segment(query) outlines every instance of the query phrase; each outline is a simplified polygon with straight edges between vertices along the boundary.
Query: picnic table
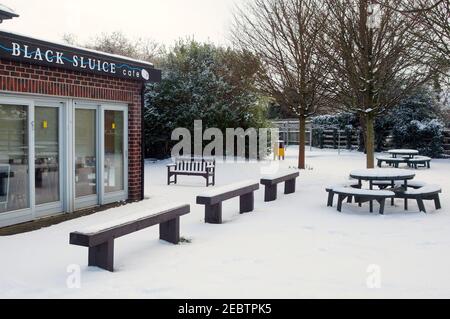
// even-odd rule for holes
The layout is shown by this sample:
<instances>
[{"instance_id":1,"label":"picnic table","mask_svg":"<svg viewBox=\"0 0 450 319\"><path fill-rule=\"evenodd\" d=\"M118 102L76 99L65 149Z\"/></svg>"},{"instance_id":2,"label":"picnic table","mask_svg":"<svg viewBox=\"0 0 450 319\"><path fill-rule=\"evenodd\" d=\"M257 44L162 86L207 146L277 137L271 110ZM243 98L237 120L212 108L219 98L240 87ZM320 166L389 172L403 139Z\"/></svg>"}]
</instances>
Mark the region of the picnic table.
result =
<instances>
[{"instance_id":1,"label":"picnic table","mask_svg":"<svg viewBox=\"0 0 450 319\"><path fill-rule=\"evenodd\" d=\"M389 150L388 153L392 155L393 158L397 158L399 156L406 156L410 158L414 158L415 156L419 155L419 151L418 150L408 149L392 149L394 150Z\"/></svg>"},{"instance_id":2,"label":"picnic table","mask_svg":"<svg viewBox=\"0 0 450 319\"><path fill-rule=\"evenodd\" d=\"M350 177L357 180L358 180L359 188L362 188L362 181L369 181L369 189L373 191L373 183L376 181L390 181L392 188L396 188L395 187L396 182L401 181L406 190L408 187L408 181L409 181L415 178L416 174L406 170L396 169L361 169L350 172ZM370 210L373 211L373 200L370 203ZM409 209L408 208L407 200L405 200L405 210Z\"/></svg>"}]
</instances>

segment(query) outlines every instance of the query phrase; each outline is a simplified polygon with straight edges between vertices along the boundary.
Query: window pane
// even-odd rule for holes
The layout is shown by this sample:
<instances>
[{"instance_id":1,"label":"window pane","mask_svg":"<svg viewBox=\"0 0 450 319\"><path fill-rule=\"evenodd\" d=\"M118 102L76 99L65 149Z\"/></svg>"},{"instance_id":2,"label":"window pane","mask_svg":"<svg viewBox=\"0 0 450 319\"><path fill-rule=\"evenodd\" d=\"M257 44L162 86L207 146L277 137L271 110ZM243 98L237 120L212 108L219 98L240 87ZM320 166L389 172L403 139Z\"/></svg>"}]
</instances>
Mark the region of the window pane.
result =
<instances>
[{"instance_id":1,"label":"window pane","mask_svg":"<svg viewBox=\"0 0 450 319\"><path fill-rule=\"evenodd\" d=\"M124 112L120 111L105 111L105 130L104 134L105 148L105 161L104 165L105 177L104 181L105 193L117 192L124 190Z\"/></svg>"},{"instance_id":2,"label":"window pane","mask_svg":"<svg viewBox=\"0 0 450 319\"><path fill-rule=\"evenodd\" d=\"M48 203L56 202L60 200L59 183L60 170L59 163L59 109L48 107L35 107L35 178L36 200L37 205Z\"/></svg>"},{"instance_id":3,"label":"window pane","mask_svg":"<svg viewBox=\"0 0 450 319\"><path fill-rule=\"evenodd\" d=\"M75 158L75 168L76 198L97 194L97 190L96 153L96 111L88 109L77 109L75 116Z\"/></svg>"},{"instance_id":4,"label":"window pane","mask_svg":"<svg viewBox=\"0 0 450 319\"><path fill-rule=\"evenodd\" d=\"M4 105L0 104L0 213L29 208L29 170L28 155L29 151L28 130L28 106Z\"/></svg>"}]
</instances>

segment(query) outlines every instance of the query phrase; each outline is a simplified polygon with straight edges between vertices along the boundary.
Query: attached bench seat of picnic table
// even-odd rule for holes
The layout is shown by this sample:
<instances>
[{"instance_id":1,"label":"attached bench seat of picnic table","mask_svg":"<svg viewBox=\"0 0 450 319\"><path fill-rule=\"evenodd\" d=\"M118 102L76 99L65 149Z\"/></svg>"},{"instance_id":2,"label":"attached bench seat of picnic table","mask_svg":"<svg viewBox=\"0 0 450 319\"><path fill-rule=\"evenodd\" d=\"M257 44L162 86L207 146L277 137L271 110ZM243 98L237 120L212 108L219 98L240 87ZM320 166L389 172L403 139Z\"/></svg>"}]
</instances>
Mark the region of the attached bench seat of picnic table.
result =
<instances>
[{"instance_id":1,"label":"attached bench seat of picnic table","mask_svg":"<svg viewBox=\"0 0 450 319\"><path fill-rule=\"evenodd\" d=\"M353 188L346 188L338 188L333 190L336 195L338 195L338 205L337 209L340 213L342 210L342 204L345 199L350 197L354 197L356 202L360 204L367 202L372 202L370 201L376 200L380 205L380 209L379 213L384 215L385 201L387 199L395 198L396 194L392 191L380 190L369 190ZM369 212L373 212L371 207Z\"/></svg>"},{"instance_id":2,"label":"attached bench seat of picnic table","mask_svg":"<svg viewBox=\"0 0 450 319\"><path fill-rule=\"evenodd\" d=\"M419 166L430 169L431 167L431 163L432 159L430 157L422 156L417 156L411 159L408 159L408 164L409 166L414 168L418 170Z\"/></svg>"},{"instance_id":3,"label":"attached bench seat of picnic table","mask_svg":"<svg viewBox=\"0 0 450 319\"><path fill-rule=\"evenodd\" d=\"M434 201L436 210L442 209L441 208L440 198L439 195L442 191L441 187L437 185L428 185L419 188L407 189L406 191L397 193L396 196L398 198L402 198L406 200L416 200L419 208L422 213L427 213L424 203L425 200Z\"/></svg>"},{"instance_id":4,"label":"attached bench seat of picnic table","mask_svg":"<svg viewBox=\"0 0 450 319\"><path fill-rule=\"evenodd\" d=\"M174 244L178 244L180 240L180 217L190 213L190 205L182 204L174 204L165 206L151 212L132 214L103 225L92 227L82 231L74 232L70 234L70 244L89 248L89 266L95 266L113 272L114 270L114 240L127 235L147 228L156 225L160 225L160 239Z\"/></svg>"},{"instance_id":5,"label":"attached bench seat of picnic table","mask_svg":"<svg viewBox=\"0 0 450 319\"><path fill-rule=\"evenodd\" d=\"M406 164L408 163L408 159L401 157L403 158L383 156L379 156L378 158L377 156L377 165L380 169L381 168L383 163L385 163L389 165L390 166L394 166L395 168L399 168L399 164L405 163Z\"/></svg>"},{"instance_id":6,"label":"attached bench seat of picnic table","mask_svg":"<svg viewBox=\"0 0 450 319\"><path fill-rule=\"evenodd\" d=\"M259 189L259 183L252 181L245 181L217 188L213 190L197 196L197 204L201 205L205 205L205 222L212 224L222 224L222 202L233 198L240 197L240 212L241 214L250 212L254 210L254 192Z\"/></svg>"},{"instance_id":7,"label":"attached bench seat of picnic table","mask_svg":"<svg viewBox=\"0 0 450 319\"><path fill-rule=\"evenodd\" d=\"M328 207L332 207L333 205L335 192L334 191L335 189L348 188L361 188L358 181L353 180L343 183L342 183L332 186L326 188L326 192L328 192L328 198L327 205ZM351 203L352 201L352 197L349 197L347 202Z\"/></svg>"},{"instance_id":8,"label":"attached bench seat of picnic table","mask_svg":"<svg viewBox=\"0 0 450 319\"><path fill-rule=\"evenodd\" d=\"M260 183L265 186L265 202L269 202L277 200L277 185L284 182L285 184L285 189L284 194L290 194L295 193L296 189L296 180L299 176L299 172L292 173L282 173L273 175L265 176L260 180Z\"/></svg>"}]
</instances>

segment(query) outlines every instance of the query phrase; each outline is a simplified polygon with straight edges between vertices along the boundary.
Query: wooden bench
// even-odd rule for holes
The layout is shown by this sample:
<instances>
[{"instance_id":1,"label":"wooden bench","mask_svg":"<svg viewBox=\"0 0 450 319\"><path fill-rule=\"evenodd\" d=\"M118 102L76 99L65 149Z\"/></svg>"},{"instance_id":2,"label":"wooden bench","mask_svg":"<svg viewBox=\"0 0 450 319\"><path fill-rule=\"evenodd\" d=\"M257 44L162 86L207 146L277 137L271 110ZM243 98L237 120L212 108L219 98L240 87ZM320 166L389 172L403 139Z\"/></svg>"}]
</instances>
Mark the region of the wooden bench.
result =
<instances>
[{"instance_id":1,"label":"wooden bench","mask_svg":"<svg viewBox=\"0 0 450 319\"><path fill-rule=\"evenodd\" d=\"M374 200L378 201L380 205L380 209L379 213L384 215L385 201L387 199L395 198L396 194L392 191L380 190L370 190L351 188L337 188L332 191L338 196L338 205L337 209L340 213L342 210L342 204L345 199L350 197L354 197L356 202L360 204L367 202L374 201ZM371 214L373 211L371 206L371 208Z\"/></svg>"},{"instance_id":2,"label":"wooden bench","mask_svg":"<svg viewBox=\"0 0 450 319\"><path fill-rule=\"evenodd\" d=\"M296 189L296 180L299 176L299 171L294 173L287 173L263 177L260 182L261 184L265 186L265 202L269 202L277 200L277 185L283 182L285 183L285 189L284 194L290 194L295 193Z\"/></svg>"},{"instance_id":3,"label":"wooden bench","mask_svg":"<svg viewBox=\"0 0 450 319\"><path fill-rule=\"evenodd\" d=\"M190 205L172 205L165 207L161 207L157 213L154 212L133 214L109 223L70 234L70 244L89 248L89 266L95 266L113 272L114 270L114 240L127 235L155 225L160 225L160 239L174 244L178 244L180 240L180 217L189 213L190 209Z\"/></svg>"},{"instance_id":4,"label":"wooden bench","mask_svg":"<svg viewBox=\"0 0 450 319\"><path fill-rule=\"evenodd\" d=\"M167 165L168 173L167 181L168 185L177 184L178 179L176 178L180 175L189 176L198 176L206 178L206 186L215 185L216 161L213 159L189 157L190 158L179 158L175 159L175 163Z\"/></svg>"},{"instance_id":5,"label":"wooden bench","mask_svg":"<svg viewBox=\"0 0 450 319\"><path fill-rule=\"evenodd\" d=\"M442 191L441 187L437 185L426 185L426 186L418 188L409 189L403 192L397 193L396 198L402 198L406 200L412 199L417 201L418 206L421 212L427 213L424 203L425 200L432 200L435 202L435 206L437 210L441 209L440 199L439 195Z\"/></svg>"},{"instance_id":6,"label":"wooden bench","mask_svg":"<svg viewBox=\"0 0 450 319\"><path fill-rule=\"evenodd\" d=\"M349 182L338 184L340 185L335 185L331 187L326 188L326 192L328 192L328 198L327 205L328 207L332 207L333 206L334 198L335 192L334 194L334 189L345 188L360 188L359 182L357 181L349 181ZM352 201L352 197L349 197L348 200L349 203L353 202Z\"/></svg>"},{"instance_id":7,"label":"wooden bench","mask_svg":"<svg viewBox=\"0 0 450 319\"><path fill-rule=\"evenodd\" d=\"M399 158L387 157L383 156L381 157L377 157L378 167L380 167L381 169L383 162L384 162L390 166L392 166L396 168L399 168L399 164L403 163L407 164L408 162L408 160L404 158Z\"/></svg>"},{"instance_id":8,"label":"wooden bench","mask_svg":"<svg viewBox=\"0 0 450 319\"><path fill-rule=\"evenodd\" d=\"M433 160L429 157L423 156L417 156L413 158L407 160L410 167L417 169L420 167L422 167L430 169L431 167L431 160Z\"/></svg>"},{"instance_id":9,"label":"wooden bench","mask_svg":"<svg viewBox=\"0 0 450 319\"><path fill-rule=\"evenodd\" d=\"M212 224L222 224L222 202L236 197L240 197L240 212L241 214L250 212L254 210L254 192L259 189L259 184L252 181L246 181L237 183L222 187L198 196L197 199L197 204L201 205L205 205L205 222Z\"/></svg>"}]
</instances>

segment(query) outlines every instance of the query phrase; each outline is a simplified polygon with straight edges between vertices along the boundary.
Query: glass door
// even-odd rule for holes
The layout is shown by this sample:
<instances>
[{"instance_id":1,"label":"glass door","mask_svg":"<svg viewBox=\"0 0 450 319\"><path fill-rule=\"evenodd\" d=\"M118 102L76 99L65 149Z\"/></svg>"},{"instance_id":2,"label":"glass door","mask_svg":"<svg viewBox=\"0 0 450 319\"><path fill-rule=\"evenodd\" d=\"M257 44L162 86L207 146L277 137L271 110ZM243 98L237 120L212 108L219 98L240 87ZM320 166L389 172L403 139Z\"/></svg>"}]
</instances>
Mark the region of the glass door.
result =
<instances>
[{"instance_id":1,"label":"glass door","mask_svg":"<svg viewBox=\"0 0 450 319\"><path fill-rule=\"evenodd\" d=\"M35 159L34 176L35 198L36 209L38 215L47 215L53 212L62 212L62 174L61 169L62 137L60 126L62 122L61 109L60 105L55 105L40 103L36 103L34 111L34 141Z\"/></svg>"},{"instance_id":2,"label":"glass door","mask_svg":"<svg viewBox=\"0 0 450 319\"><path fill-rule=\"evenodd\" d=\"M103 133L102 146L103 152L102 156L103 178L102 203L104 204L119 200L127 199L128 171L128 157L127 159L128 142L127 107L104 106L102 114L102 127Z\"/></svg>"},{"instance_id":3,"label":"glass door","mask_svg":"<svg viewBox=\"0 0 450 319\"><path fill-rule=\"evenodd\" d=\"M4 215L8 213L27 210L31 214L31 197L30 154L31 127L32 109L31 104L17 102L17 104L0 102L0 216Z\"/></svg>"},{"instance_id":4,"label":"glass door","mask_svg":"<svg viewBox=\"0 0 450 319\"><path fill-rule=\"evenodd\" d=\"M75 166L75 208L78 209L98 205L99 202L98 197L98 128L97 107L81 106L77 105L74 112L75 116L74 134L75 146L74 152L75 156L74 162Z\"/></svg>"}]
</instances>

